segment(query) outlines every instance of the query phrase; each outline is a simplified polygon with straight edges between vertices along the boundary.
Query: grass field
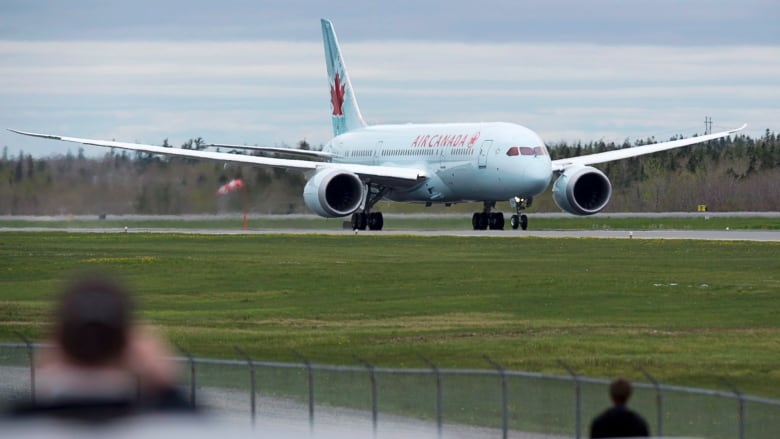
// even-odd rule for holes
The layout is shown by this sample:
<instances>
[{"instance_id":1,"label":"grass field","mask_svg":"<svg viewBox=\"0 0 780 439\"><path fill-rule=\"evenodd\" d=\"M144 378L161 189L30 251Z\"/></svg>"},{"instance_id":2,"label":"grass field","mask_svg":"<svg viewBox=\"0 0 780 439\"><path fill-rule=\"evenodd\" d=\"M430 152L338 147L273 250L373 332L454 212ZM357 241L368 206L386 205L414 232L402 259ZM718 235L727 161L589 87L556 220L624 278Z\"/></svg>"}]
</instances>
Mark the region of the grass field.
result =
<instances>
[{"instance_id":1,"label":"grass field","mask_svg":"<svg viewBox=\"0 0 780 439\"><path fill-rule=\"evenodd\" d=\"M140 315L161 328L170 338L196 355L235 358L233 346L239 346L257 359L294 361L293 348L317 363L355 364L353 353L380 366L423 366L416 355L421 353L443 367L489 367L481 357L484 353L508 368L566 374L557 361L564 360L582 375L608 377L620 374L642 380L635 367L642 366L662 382L723 389L722 376L747 393L780 398L780 243L515 238L511 239L365 236L214 236L162 234L89 234L4 232L0 234L0 340L16 341L15 330L37 340L45 333L52 297L63 279L74 270L88 268L108 269L122 274L139 295Z\"/></svg>"}]
</instances>

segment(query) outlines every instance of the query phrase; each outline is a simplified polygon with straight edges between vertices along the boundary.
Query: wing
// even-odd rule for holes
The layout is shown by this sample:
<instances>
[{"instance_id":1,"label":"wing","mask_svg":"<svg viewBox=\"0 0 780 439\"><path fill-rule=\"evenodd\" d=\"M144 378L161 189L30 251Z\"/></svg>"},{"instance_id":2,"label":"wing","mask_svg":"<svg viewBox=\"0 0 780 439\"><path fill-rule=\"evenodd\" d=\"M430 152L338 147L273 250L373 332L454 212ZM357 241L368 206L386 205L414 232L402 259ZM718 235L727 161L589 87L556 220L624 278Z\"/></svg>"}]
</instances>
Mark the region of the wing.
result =
<instances>
[{"instance_id":1,"label":"wing","mask_svg":"<svg viewBox=\"0 0 780 439\"><path fill-rule=\"evenodd\" d=\"M255 146L227 144L207 144L208 147L220 147L238 149L243 149L261 152L262 153L276 153L309 158L328 159L335 157L337 155L327 152L279 147Z\"/></svg>"},{"instance_id":2,"label":"wing","mask_svg":"<svg viewBox=\"0 0 780 439\"><path fill-rule=\"evenodd\" d=\"M193 158L252 165L256 166L281 168L304 172L335 168L356 174L364 181L374 181L393 186L409 186L427 177L425 171L421 169L399 167L366 165L343 163L321 162L305 160L286 159L194 150L102 140L78 138L26 132L9 129L9 131L28 136L103 147L116 148L179 157Z\"/></svg>"},{"instance_id":3,"label":"wing","mask_svg":"<svg viewBox=\"0 0 780 439\"><path fill-rule=\"evenodd\" d=\"M745 128L747 123L738 128L713 134L677 140L616 150L593 154L557 160L552 161L552 165L553 171L560 171L574 165L588 165L601 163L623 159L668 150L716 139L728 136Z\"/></svg>"}]
</instances>

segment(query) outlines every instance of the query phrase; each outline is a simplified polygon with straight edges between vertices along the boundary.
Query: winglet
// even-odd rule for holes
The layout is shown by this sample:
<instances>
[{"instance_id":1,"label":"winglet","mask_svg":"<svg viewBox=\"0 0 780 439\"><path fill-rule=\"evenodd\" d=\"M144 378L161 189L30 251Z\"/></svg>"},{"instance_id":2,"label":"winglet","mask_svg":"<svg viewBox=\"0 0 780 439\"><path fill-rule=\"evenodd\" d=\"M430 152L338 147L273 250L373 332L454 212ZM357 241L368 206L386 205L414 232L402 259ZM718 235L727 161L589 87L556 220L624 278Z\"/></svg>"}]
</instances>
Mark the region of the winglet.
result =
<instances>
[{"instance_id":1,"label":"winglet","mask_svg":"<svg viewBox=\"0 0 780 439\"><path fill-rule=\"evenodd\" d=\"M743 123L743 125L738 128L731 130L730 133L734 133L735 132L740 131L746 128L748 125L747 123Z\"/></svg>"},{"instance_id":2,"label":"winglet","mask_svg":"<svg viewBox=\"0 0 780 439\"><path fill-rule=\"evenodd\" d=\"M35 137L43 138L45 139L62 140L60 136L51 135L27 132L7 128L7 130L18 134Z\"/></svg>"}]
</instances>

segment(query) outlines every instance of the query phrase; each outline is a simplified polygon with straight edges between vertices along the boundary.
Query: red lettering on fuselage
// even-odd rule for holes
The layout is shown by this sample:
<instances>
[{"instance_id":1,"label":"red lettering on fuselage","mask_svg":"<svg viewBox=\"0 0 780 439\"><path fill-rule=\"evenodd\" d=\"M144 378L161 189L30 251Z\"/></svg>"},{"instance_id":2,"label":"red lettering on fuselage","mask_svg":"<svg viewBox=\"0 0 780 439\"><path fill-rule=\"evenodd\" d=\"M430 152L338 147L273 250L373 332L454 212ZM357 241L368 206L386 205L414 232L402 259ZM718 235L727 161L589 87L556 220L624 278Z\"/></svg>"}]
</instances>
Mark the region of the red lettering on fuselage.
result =
<instances>
[{"instance_id":1,"label":"red lettering on fuselage","mask_svg":"<svg viewBox=\"0 0 780 439\"><path fill-rule=\"evenodd\" d=\"M470 148L475 145L481 133L477 132L472 134L420 134L416 136L410 144L411 147L426 147L430 148L435 147L461 147L466 146Z\"/></svg>"}]
</instances>

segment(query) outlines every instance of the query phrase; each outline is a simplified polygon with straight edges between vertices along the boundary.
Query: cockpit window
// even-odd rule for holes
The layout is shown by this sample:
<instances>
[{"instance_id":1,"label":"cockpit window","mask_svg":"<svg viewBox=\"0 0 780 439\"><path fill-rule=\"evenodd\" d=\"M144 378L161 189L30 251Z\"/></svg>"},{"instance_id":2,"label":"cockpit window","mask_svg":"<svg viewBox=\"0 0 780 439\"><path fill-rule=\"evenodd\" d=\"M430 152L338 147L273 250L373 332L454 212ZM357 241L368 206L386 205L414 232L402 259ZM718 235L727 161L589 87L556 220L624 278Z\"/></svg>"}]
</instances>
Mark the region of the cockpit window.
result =
<instances>
[{"instance_id":1,"label":"cockpit window","mask_svg":"<svg viewBox=\"0 0 780 439\"><path fill-rule=\"evenodd\" d=\"M507 150L506 155L509 156L516 156L520 155L527 156L543 156L547 155L546 147L540 146L534 147L520 146L512 146Z\"/></svg>"}]
</instances>

